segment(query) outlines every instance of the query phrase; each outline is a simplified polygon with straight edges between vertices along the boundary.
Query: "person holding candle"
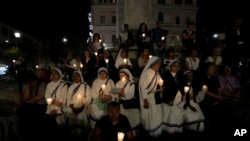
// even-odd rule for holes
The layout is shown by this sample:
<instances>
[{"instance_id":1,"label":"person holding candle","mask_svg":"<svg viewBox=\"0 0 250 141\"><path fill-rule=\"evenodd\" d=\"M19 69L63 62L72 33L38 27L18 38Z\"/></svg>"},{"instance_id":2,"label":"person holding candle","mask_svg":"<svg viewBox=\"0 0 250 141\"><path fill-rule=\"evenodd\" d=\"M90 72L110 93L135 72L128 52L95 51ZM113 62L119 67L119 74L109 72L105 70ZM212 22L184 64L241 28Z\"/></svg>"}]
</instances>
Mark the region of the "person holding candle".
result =
<instances>
[{"instance_id":1,"label":"person holding candle","mask_svg":"<svg viewBox=\"0 0 250 141\"><path fill-rule=\"evenodd\" d=\"M61 70L59 68L55 68L55 69L51 71L51 80L47 85L45 93L45 99L50 98L52 98L53 99L52 104L48 105L45 113L45 125L49 128L48 133L54 136L56 134L52 132L56 132L55 131L61 132L62 126L65 125L65 122L63 113L62 108L64 107L66 100L67 93L68 87L66 83L62 80L63 75Z\"/></svg>"},{"instance_id":2,"label":"person holding candle","mask_svg":"<svg viewBox=\"0 0 250 141\"><path fill-rule=\"evenodd\" d=\"M166 135L171 139L176 139L180 137L180 133L184 132L183 131L183 109L179 107L183 104L183 103L185 99L185 95L184 88L185 84L184 83L184 77L182 72L180 69L180 65L178 61L174 61L169 64L169 70L165 71L163 75L164 85L163 84L164 90L162 94L163 120L163 131L167 133Z\"/></svg>"},{"instance_id":3,"label":"person holding candle","mask_svg":"<svg viewBox=\"0 0 250 141\"><path fill-rule=\"evenodd\" d=\"M161 77L158 71L159 71L161 65L161 61L159 57L155 56L152 56L149 60L147 64L144 68L139 79L139 91L140 105L140 109L141 123L143 128L146 132L149 137L153 139L152 140L161 138L162 132L162 108L161 103L157 103L158 99L156 99L156 94L160 93L156 93L158 82L161 78Z\"/></svg>"},{"instance_id":4,"label":"person holding candle","mask_svg":"<svg viewBox=\"0 0 250 141\"><path fill-rule=\"evenodd\" d=\"M91 100L90 87L84 80L80 71L74 71L72 75L73 79L73 84L70 85L68 90L65 108L64 112L65 112L67 123L69 126L71 131L71 135L77 134L75 135L78 137L83 137L87 135L88 127L89 127L88 116L88 107L90 103Z\"/></svg>"},{"instance_id":5,"label":"person holding candle","mask_svg":"<svg viewBox=\"0 0 250 141\"><path fill-rule=\"evenodd\" d=\"M200 133L205 130L204 129L205 117L199 105L199 101L200 102L204 99L206 91L205 86L202 87L200 83L198 83L198 80L194 79L193 74L194 73L190 70L188 70L184 72L185 78L185 85L186 85L188 89L186 93L186 98L185 103L182 108L184 109L184 127L188 133L187 135L190 137L193 135L197 135L195 134Z\"/></svg>"},{"instance_id":6,"label":"person holding candle","mask_svg":"<svg viewBox=\"0 0 250 141\"><path fill-rule=\"evenodd\" d=\"M120 103L118 102L113 101L109 103L107 109L107 115L103 116L95 125L95 126L91 131L89 135L89 141L134 141L134 137L128 118L124 115L120 113Z\"/></svg>"},{"instance_id":7,"label":"person holding candle","mask_svg":"<svg viewBox=\"0 0 250 141\"><path fill-rule=\"evenodd\" d=\"M118 71L123 68L127 68L131 70L132 69L132 65L131 61L128 57L128 52L124 49L120 49L116 59L115 62L115 66L117 70L118 68Z\"/></svg>"},{"instance_id":8,"label":"person holding candle","mask_svg":"<svg viewBox=\"0 0 250 141\"><path fill-rule=\"evenodd\" d=\"M115 86L116 88L120 88L120 92L118 94L118 99L121 103L120 110L121 110L121 114L126 115L130 123L134 135L136 136L136 133L139 133L140 118L139 111L139 100L137 101L137 98L135 94L135 89L136 87L133 79L133 75L131 73L128 69L124 68L125 69L121 69L119 72L120 81L117 82ZM124 106L123 105L123 101L126 100L130 100L133 99L138 103L135 103L136 104L135 106L138 104L138 107L134 107L132 107L128 109Z\"/></svg>"},{"instance_id":9,"label":"person holding candle","mask_svg":"<svg viewBox=\"0 0 250 141\"><path fill-rule=\"evenodd\" d=\"M113 94L111 94L111 88L114 88L115 86L113 80L108 77L108 73L106 68L102 67L98 69L98 77L94 80L92 85L91 88L91 98L92 98L89 110L90 110L90 124L91 128L94 128L95 123L104 115L107 114L107 104L112 101L114 101L115 98Z\"/></svg>"},{"instance_id":10,"label":"person holding candle","mask_svg":"<svg viewBox=\"0 0 250 141\"><path fill-rule=\"evenodd\" d=\"M105 48L103 44L103 41L100 34L98 33L94 33L92 40L88 43L87 49L91 52L92 55L95 55L95 52L97 52L104 49Z\"/></svg>"},{"instance_id":11,"label":"person holding candle","mask_svg":"<svg viewBox=\"0 0 250 141\"><path fill-rule=\"evenodd\" d=\"M139 26L139 27L136 34L136 44L138 49L137 54L137 58L139 58L140 57L142 52L145 45L150 44L151 44L150 41L150 30L149 32L148 27L146 23L144 22L142 22Z\"/></svg>"}]
</instances>

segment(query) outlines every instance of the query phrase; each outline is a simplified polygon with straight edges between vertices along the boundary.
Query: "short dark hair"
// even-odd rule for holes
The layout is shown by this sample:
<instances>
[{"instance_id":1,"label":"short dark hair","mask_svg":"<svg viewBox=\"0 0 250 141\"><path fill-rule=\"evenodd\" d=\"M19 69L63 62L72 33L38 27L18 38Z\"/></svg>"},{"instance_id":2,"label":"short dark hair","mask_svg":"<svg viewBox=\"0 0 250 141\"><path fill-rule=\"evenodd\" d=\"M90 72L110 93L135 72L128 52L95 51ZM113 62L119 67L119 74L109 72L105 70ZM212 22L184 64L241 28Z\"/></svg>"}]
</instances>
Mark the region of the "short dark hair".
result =
<instances>
[{"instance_id":1,"label":"short dark hair","mask_svg":"<svg viewBox=\"0 0 250 141\"><path fill-rule=\"evenodd\" d=\"M111 106L116 107L120 107L120 103L115 101L111 101L110 104L109 102L107 107L109 108Z\"/></svg>"}]
</instances>

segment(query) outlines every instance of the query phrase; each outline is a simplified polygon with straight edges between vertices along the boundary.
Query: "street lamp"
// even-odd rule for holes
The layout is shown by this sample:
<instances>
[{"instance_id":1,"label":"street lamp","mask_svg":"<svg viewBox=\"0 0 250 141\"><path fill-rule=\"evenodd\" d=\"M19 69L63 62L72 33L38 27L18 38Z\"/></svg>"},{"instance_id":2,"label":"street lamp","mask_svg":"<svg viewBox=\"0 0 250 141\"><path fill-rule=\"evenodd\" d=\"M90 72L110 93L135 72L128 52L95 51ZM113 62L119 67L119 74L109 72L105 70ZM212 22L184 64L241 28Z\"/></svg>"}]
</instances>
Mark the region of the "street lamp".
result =
<instances>
[{"instance_id":1,"label":"street lamp","mask_svg":"<svg viewBox=\"0 0 250 141\"><path fill-rule=\"evenodd\" d=\"M64 37L62 40L64 44L65 43L67 42L67 38Z\"/></svg>"},{"instance_id":2,"label":"street lamp","mask_svg":"<svg viewBox=\"0 0 250 141\"><path fill-rule=\"evenodd\" d=\"M22 35L18 32L15 32L14 34L16 38L20 38L21 36Z\"/></svg>"}]
</instances>

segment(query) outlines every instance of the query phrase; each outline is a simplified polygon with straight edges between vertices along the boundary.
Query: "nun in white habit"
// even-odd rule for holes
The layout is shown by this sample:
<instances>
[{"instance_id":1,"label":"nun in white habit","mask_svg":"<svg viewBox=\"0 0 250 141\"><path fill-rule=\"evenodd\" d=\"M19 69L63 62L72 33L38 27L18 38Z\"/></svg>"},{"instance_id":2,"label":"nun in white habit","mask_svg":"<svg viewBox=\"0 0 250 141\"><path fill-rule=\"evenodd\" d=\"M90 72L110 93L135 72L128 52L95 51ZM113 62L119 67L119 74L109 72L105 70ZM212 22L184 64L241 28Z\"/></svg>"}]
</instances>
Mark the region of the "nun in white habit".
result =
<instances>
[{"instance_id":1,"label":"nun in white habit","mask_svg":"<svg viewBox=\"0 0 250 141\"><path fill-rule=\"evenodd\" d=\"M124 68L120 70L119 73L120 80L116 83L116 88L120 89L120 92L118 93L119 97L118 99L123 100L129 100L135 98L135 85L133 78L134 78L130 71L128 69ZM121 102L120 108L121 114L126 115L129 121L135 137L138 130L137 130L140 124L140 120L139 107L132 107L128 109L124 108L123 104ZM138 100L138 104L139 106L139 102Z\"/></svg>"},{"instance_id":2,"label":"nun in white habit","mask_svg":"<svg viewBox=\"0 0 250 141\"><path fill-rule=\"evenodd\" d=\"M116 69L118 69L118 70L122 68L132 68L132 64L130 58L128 58L128 55L126 50L124 49L120 49L116 59L115 64Z\"/></svg>"},{"instance_id":3,"label":"nun in white habit","mask_svg":"<svg viewBox=\"0 0 250 141\"><path fill-rule=\"evenodd\" d=\"M161 61L159 57L155 56L151 57L146 65L143 70L139 80L139 89L140 105L140 109L141 123L144 129L148 132L151 137L156 138L160 137L162 133L162 108L161 104L156 104L155 94L156 94L157 87L159 80L163 80L162 79L158 71L159 71L161 65Z\"/></svg>"},{"instance_id":4,"label":"nun in white habit","mask_svg":"<svg viewBox=\"0 0 250 141\"><path fill-rule=\"evenodd\" d=\"M66 103L66 108L65 113L68 123L68 124L72 129L72 127L76 127L76 129L80 129L86 131L87 131L89 125L88 120L88 110L87 110L91 100L90 90L90 86L85 82L80 71L74 71L72 75L73 84L71 84L68 90L67 98Z\"/></svg>"},{"instance_id":5,"label":"nun in white habit","mask_svg":"<svg viewBox=\"0 0 250 141\"><path fill-rule=\"evenodd\" d=\"M108 77L108 73L106 68L102 67L98 69L98 71L97 78L93 81L91 89L91 98L92 98L90 106L90 124L91 128L94 128L96 121L97 121L103 116L107 114L107 106L109 102L114 101L115 97L114 96L111 92L111 88L114 88L115 86L113 80Z\"/></svg>"},{"instance_id":6,"label":"nun in white habit","mask_svg":"<svg viewBox=\"0 0 250 141\"><path fill-rule=\"evenodd\" d=\"M47 85L45 93L45 99L52 98L52 103L47 105L47 108L45 114L52 116L56 116L56 120L59 125L64 124L64 122L60 116L64 116L63 115L62 109L65 104L68 87L64 81L62 79L63 75L61 70L57 68L55 68L51 73L51 80Z\"/></svg>"}]
</instances>

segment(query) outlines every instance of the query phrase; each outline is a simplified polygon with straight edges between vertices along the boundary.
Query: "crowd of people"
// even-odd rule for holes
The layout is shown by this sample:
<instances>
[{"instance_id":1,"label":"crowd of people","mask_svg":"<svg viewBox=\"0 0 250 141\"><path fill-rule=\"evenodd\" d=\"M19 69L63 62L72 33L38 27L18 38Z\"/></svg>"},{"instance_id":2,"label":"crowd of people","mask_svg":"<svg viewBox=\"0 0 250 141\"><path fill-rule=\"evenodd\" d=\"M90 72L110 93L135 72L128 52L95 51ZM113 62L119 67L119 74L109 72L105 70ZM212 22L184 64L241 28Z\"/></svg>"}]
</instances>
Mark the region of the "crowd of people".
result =
<instances>
[{"instance_id":1,"label":"crowd of people","mask_svg":"<svg viewBox=\"0 0 250 141\"><path fill-rule=\"evenodd\" d=\"M182 60L176 56L175 48L168 48L166 40L168 31L161 29L162 21L158 20L156 23L157 27L153 29L149 33L146 22L141 24L134 40L131 34L121 34L120 41L119 51L114 59L110 51L104 49L100 34L96 33L85 50L83 56L77 57L70 52L57 66L52 67L43 62L33 71L25 74L21 70L18 78L19 90L22 98L23 104L19 111L20 125L20 134L29 140L33 140L37 138L45 139L49 138L58 139L74 138L78 140L103 141L113 141L117 140L117 133L124 132L124 141L141 140L180 140L187 137L197 140L203 138L206 133L225 136L241 126L245 124L244 113L241 102L242 90L243 83L237 74L238 64L242 56L237 55L233 62L228 60L233 57L227 55L228 50L241 51L246 46L247 42L239 30L235 32L238 40L235 46L227 46L226 50L219 42L211 47L211 54L205 57L201 57L202 53L195 43L195 38L194 23L190 23L182 33L183 37L183 44L186 49L184 59ZM138 48L137 59L132 61L129 57L129 47L135 44ZM236 38L231 39L233 32L226 34L231 43ZM232 128L224 128L229 122ZM127 32L129 27L127 24L124 27ZM22 70L26 67L23 63Z\"/></svg>"}]
</instances>

